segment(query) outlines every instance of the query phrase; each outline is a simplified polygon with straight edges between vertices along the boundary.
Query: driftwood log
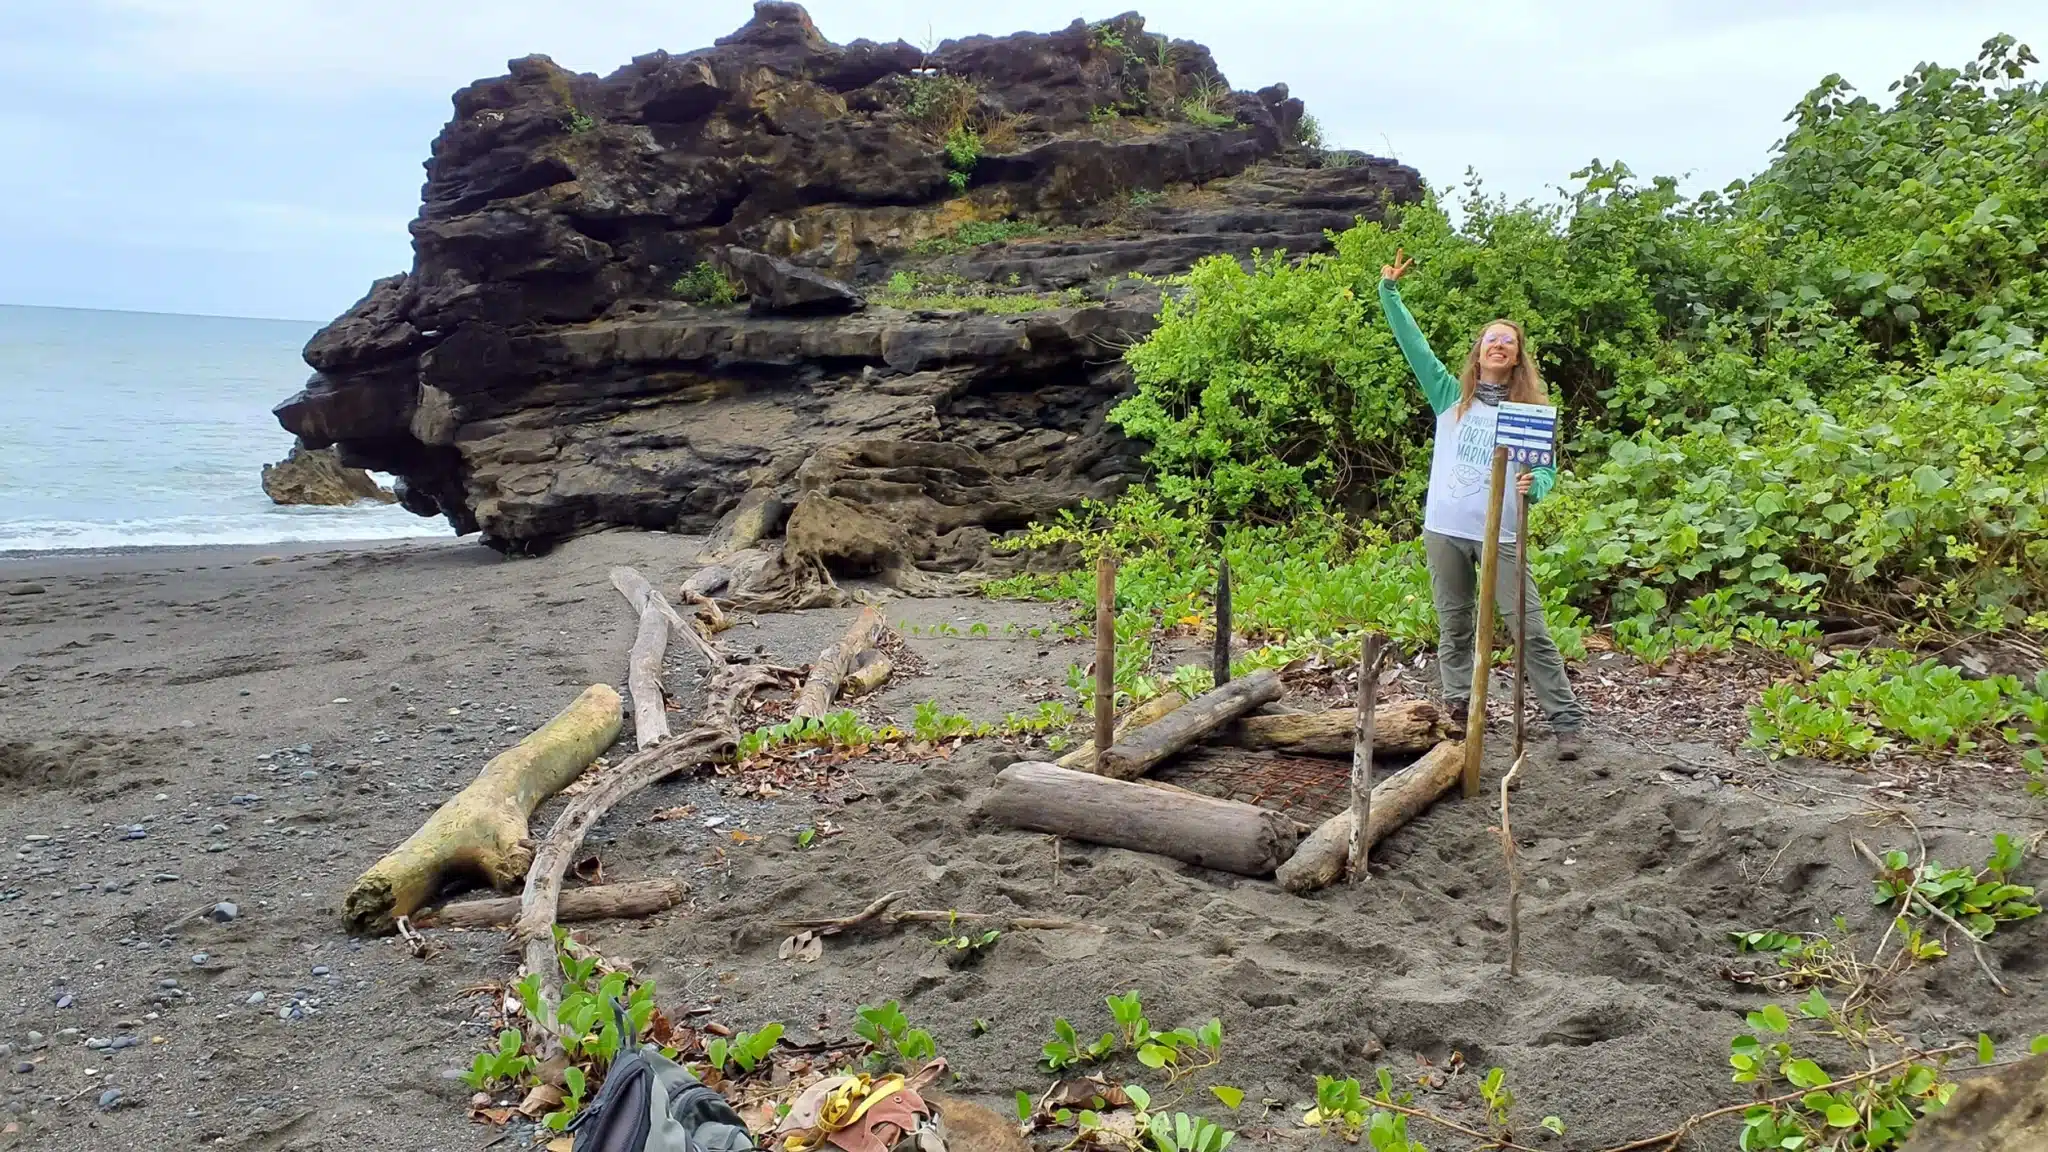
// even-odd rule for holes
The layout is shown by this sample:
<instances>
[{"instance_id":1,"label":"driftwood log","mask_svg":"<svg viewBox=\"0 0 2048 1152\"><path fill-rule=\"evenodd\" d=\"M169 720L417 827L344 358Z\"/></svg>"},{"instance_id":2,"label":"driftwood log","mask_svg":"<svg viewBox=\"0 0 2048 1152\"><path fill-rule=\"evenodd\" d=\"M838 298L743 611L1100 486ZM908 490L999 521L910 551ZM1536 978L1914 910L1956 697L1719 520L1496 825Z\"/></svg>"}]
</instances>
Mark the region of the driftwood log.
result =
<instances>
[{"instance_id":1,"label":"driftwood log","mask_svg":"<svg viewBox=\"0 0 2048 1152\"><path fill-rule=\"evenodd\" d=\"M649 585L638 599L639 626L628 659L628 681L637 749L651 748L670 737L662 672L671 626L662 609L667 607L665 600ZM629 588L632 581L641 579L630 568L617 568L612 574L614 584L631 604L635 598Z\"/></svg>"},{"instance_id":2,"label":"driftwood log","mask_svg":"<svg viewBox=\"0 0 2048 1152\"><path fill-rule=\"evenodd\" d=\"M1357 712L1348 708L1308 713L1247 716L1224 734L1223 739L1231 745L1247 749L1283 751L1294 754L1349 758L1354 749ZM1376 706L1373 719L1375 756L1414 756L1435 747L1444 737L1441 714L1436 705L1426 700L1414 700Z\"/></svg>"},{"instance_id":3,"label":"driftwood log","mask_svg":"<svg viewBox=\"0 0 2048 1152\"><path fill-rule=\"evenodd\" d=\"M610 579L636 613L644 617L651 611L659 614L668 625L671 637L685 643L715 671L725 664L724 656L716 651L702 632L688 621L637 571L629 567L619 567L612 570Z\"/></svg>"},{"instance_id":4,"label":"driftwood log","mask_svg":"<svg viewBox=\"0 0 2048 1152\"><path fill-rule=\"evenodd\" d=\"M1177 690L1169 689L1160 695L1134 708L1115 726L1112 743L1126 739L1131 733L1156 721L1186 704L1187 698ZM1092 738L1056 760L1057 766L1080 771L1094 772L1097 759L1097 750Z\"/></svg>"},{"instance_id":5,"label":"driftwood log","mask_svg":"<svg viewBox=\"0 0 2048 1152\"><path fill-rule=\"evenodd\" d=\"M1277 670L1266 669L1203 694L1155 722L1132 732L1129 737L1116 742L1101 756L1095 772L1115 780L1132 780L1144 775L1170 757L1222 729L1255 708L1278 699L1283 688Z\"/></svg>"},{"instance_id":6,"label":"driftwood log","mask_svg":"<svg viewBox=\"0 0 2048 1152\"><path fill-rule=\"evenodd\" d=\"M837 643L823 650L798 696L792 715L800 718L819 719L828 713L858 655L873 645L882 627L882 615L872 605L863 608L853 625Z\"/></svg>"},{"instance_id":7,"label":"driftwood log","mask_svg":"<svg viewBox=\"0 0 2048 1152\"><path fill-rule=\"evenodd\" d=\"M1024 761L1002 770L982 809L984 816L1006 826L1162 855L1196 865L1249 876L1269 875L1294 852L1299 833L1296 823L1284 814L1246 804L1068 770L1049 763Z\"/></svg>"},{"instance_id":8,"label":"driftwood log","mask_svg":"<svg viewBox=\"0 0 2048 1152\"><path fill-rule=\"evenodd\" d=\"M555 915L558 922L580 922L611 919L634 919L656 914L681 904L689 888L675 879L654 879L589 886L562 892ZM418 927L479 929L505 927L515 923L521 911L521 898L508 897L455 903L420 913L412 922Z\"/></svg>"},{"instance_id":9,"label":"driftwood log","mask_svg":"<svg viewBox=\"0 0 2048 1152\"><path fill-rule=\"evenodd\" d=\"M1377 784L1370 793L1370 814L1364 844L1368 848L1425 810L1461 780L1464 750L1458 742L1444 741L1407 768ZM1353 813L1349 808L1324 822L1302 842L1296 851L1277 871L1277 879L1287 891L1302 893L1328 886L1346 871L1352 837Z\"/></svg>"},{"instance_id":10,"label":"driftwood log","mask_svg":"<svg viewBox=\"0 0 2048 1152\"><path fill-rule=\"evenodd\" d=\"M616 738L622 726L621 701L615 689L593 684L565 709L513 747L493 758L466 788L438 808L410 838L360 876L343 901L344 924L351 933L383 935L395 930L397 918L407 917L433 899L445 882L463 874L477 875L500 890L516 889L534 857L528 822L535 807L579 776Z\"/></svg>"},{"instance_id":11,"label":"driftwood log","mask_svg":"<svg viewBox=\"0 0 2048 1152\"><path fill-rule=\"evenodd\" d=\"M841 696L847 698L863 696L878 690L893 673L893 662L888 655L875 648L867 648L856 657L841 687Z\"/></svg>"}]
</instances>

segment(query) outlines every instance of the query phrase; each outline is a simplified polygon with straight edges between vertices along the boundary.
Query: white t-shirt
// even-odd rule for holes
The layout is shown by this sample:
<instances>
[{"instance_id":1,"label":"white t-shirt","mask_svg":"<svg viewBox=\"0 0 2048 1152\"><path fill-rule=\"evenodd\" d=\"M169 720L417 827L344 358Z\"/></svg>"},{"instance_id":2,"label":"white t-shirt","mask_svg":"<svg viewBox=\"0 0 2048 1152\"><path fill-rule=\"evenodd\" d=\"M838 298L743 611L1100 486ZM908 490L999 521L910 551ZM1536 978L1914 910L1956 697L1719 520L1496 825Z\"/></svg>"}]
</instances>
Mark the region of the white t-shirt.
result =
<instances>
[{"instance_id":1,"label":"white t-shirt","mask_svg":"<svg viewBox=\"0 0 2048 1152\"><path fill-rule=\"evenodd\" d=\"M1425 512L1424 530L1441 535L1476 541L1484 540L1493 451L1495 444L1498 407L1475 400L1460 421L1455 406L1437 415L1437 425ZM1511 544L1515 539L1514 478L1521 466L1511 463L1503 493L1499 541Z\"/></svg>"}]
</instances>

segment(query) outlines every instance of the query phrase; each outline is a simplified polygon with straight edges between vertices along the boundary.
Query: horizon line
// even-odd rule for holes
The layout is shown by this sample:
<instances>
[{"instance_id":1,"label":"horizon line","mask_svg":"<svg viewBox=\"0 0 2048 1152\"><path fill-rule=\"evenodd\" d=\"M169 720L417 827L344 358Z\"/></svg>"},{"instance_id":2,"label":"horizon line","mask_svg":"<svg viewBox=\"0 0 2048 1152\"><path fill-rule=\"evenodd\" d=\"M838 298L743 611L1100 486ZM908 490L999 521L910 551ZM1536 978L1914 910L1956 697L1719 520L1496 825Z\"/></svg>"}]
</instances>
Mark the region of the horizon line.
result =
<instances>
[{"instance_id":1,"label":"horizon line","mask_svg":"<svg viewBox=\"0 0 2048 1152\"><path fill-rule=\"evenodd\" d=\"M8 307L60 311L112 313L113 314L188 318L249 320L265 322L315 324L324 325L333 321L292 317L258 316L218 313L169 311L156 309L91 307L75 305L32 304L0 300L0 307Z\"/></svg>"}]
</instances>

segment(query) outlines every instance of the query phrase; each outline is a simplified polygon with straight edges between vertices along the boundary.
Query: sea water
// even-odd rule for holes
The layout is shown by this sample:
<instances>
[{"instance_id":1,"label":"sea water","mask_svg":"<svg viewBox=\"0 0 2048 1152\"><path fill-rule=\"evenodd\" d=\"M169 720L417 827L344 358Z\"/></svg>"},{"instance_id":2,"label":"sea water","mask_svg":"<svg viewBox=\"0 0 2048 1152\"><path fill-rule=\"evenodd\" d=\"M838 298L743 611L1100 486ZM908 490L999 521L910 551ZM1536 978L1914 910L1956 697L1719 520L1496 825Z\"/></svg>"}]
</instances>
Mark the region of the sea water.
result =
<instances>
[{"instance_id":1,"label":"sea water","mask_svg":"<svg viewBox=\"0 0 2048 1152\"><path fill-rule=\"evenodd\" d=\"M0 552L374 539L448 534L444 520L419 518L393 505L367 503L341 508L283 507L273 504L260 487L261 466L283 459L294 441L271 414L274 406L297 391L309 373L299 353L318 325L302 322L24 307L0 305Z\"/></svg>"}]
</instances>

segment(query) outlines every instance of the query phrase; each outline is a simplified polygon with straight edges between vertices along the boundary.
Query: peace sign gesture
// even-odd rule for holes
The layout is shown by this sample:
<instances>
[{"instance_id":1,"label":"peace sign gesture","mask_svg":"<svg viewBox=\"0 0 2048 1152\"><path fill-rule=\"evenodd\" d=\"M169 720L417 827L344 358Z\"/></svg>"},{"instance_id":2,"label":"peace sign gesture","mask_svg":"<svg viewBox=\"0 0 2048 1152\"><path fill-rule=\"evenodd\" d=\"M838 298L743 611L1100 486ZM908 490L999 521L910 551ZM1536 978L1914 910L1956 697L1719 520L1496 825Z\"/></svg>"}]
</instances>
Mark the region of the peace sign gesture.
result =
<instances>
[{"instance_id":1,"label":"peace sign gesture","mask_svg":"<svg viewBox=\"0 0 2048 1152\"><path fill-rule=\"evenodd\" d=\"M1413 260L1405 258L1405 250L1398 247L1393 264L1383 266L1382 273L1383 279L1390 281L1397 281L1413 267Z\"/></svg>"}]
</instances>

